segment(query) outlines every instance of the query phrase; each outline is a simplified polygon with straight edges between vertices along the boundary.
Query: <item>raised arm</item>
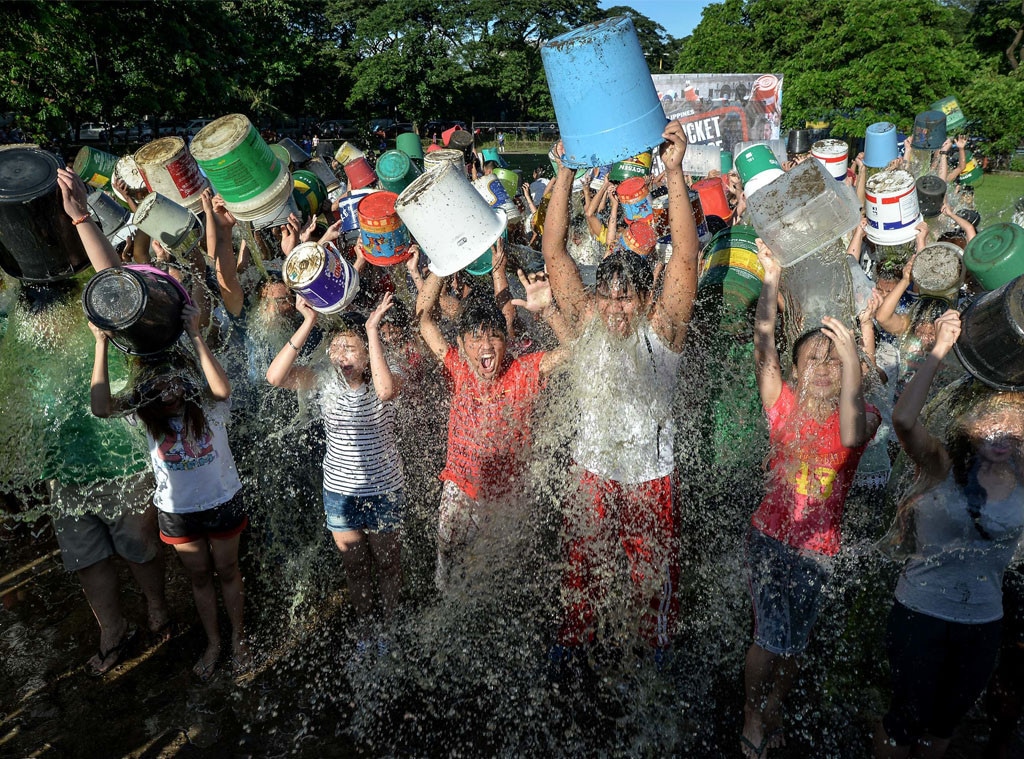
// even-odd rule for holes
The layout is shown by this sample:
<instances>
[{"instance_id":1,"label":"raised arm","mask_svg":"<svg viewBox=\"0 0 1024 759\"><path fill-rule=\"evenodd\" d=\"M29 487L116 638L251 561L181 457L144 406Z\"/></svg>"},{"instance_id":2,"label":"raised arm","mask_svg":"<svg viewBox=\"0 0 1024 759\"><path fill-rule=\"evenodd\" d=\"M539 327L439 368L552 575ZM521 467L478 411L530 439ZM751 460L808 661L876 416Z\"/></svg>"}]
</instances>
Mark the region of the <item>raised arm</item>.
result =
<instances>
[{"instance_id":1,"label":"raised arm","mask_svg":"<svg viewBox=\"0 0 1024 759\"><path fill-rule=\"evenodd\" d=\"M221 196L214 197L211 190L207 189L201 196L207 222L207 245L210 256L213 260L218 284L225 307L232 316L240 316L243 307L244 296L237 269L237 261L233 248L232 231L236 222L234 217L227 209Z\"/></svg>"},{"instance_id":2,"label":"raised arm","mask_svg":"<svg viewBox=\"0 0 1024 759\"><path fill-rule=\"evenodd\" d=\"M600 188L592 198L588 197L584 211L589 230L596 240L600 238L605 229L598 215L600 211L607 201L611 185L610 178L606 177Z\"/></svg>"},{"instance_id":3,"label":"raised arm","mask_svg":"<svg viewBox=\"0 0 1024 759\"><path fill-rule=\"evenodd\" d=\"M64 210L75 226L91 264L97 272L110 268L119 267L121 262L114 248L93 220L89 212L87 200L87 191L83 180L75 173L65 168L59 168L57 174L57 179L62 197Z\"/></svg>"},{"instance_id":4,"label":"raised arm","mask_svg":"<svg viewBox=\"0 0 1024 759\"><path fill-rule=\"evenodd\" d=\"M668 192L668 210L673 252L665 268L663 290L654 306L651 316L652 326L673 351L681 352L687 332L696 294L698 262L700 249L695 222L681 165L687 146L687 138L679 121L671 121L663 134L666 142L662 147L661 156L664 163Z\"/></svg>"},{"instance_id":5,"label":"raised arm","mask_svg":"<svg viewBox=\"0 0 1024 759\"><path fill-rule=\"evenodd\" d=\"M879 418L873 414L869 417L866 413L863 392L861 365L853 332L839 320L826 315L822 320L822 333L831 340L841 361L841 382L839 403L840 423L840 441L846 448L856 448L870 440L878 426Z\"/></svg>"},{"instance_id":6,"label":"raised arm","mask_svg":"<svg viewBox=\"0 0 1024 759\"><path fill-rule=\"evenodd\" d=\"M947 202L943 201L941 209L941 213L949 218L964 230L966 241L969 242L977 235L976 229L973 224L954 212Z\"/></svg>"},{"instance_id":7,"label":"raised arm","mask_svg":"<svg viewBox=\"0 0 1024 759\"><path fill-rule=\"evenodd\" d=\"M449 347L437 323L434 315L444 281L431 271L424 282L424 286L419 293L416 306L420 329L420 335L434 357L439 361L443 361Z\"/></svg>"},{"instance_id":8,"label":"raised arm","mask_svg":"<svg viewBox=\"0 0 1024 759\"><path fill-rule=\"evenodd\" d=\"M781 394L783 382L781 365L775 341L775 330L778 307L778 293L781 269L767 245L757 237L757 257L764 270L764 280L755 311L754 340L755 373L763 407L770 410Z\"/></svg>"},{"instance_id":9,"label":"raised arm","mask_svg":"<svg viewBox=\"0 0 1024 759\"><path fill-rule=\"evenodd\" d=\"M876 312L875 319L883 329L893 335L900 336L906 332L910 324L909 316L905 314L897 314L895 310L902 296L910 286L915 255L910 258L903 268L902 277L892 289L886 295Z\"/></svg>"},{"instance_id":10,"label":"raised arm","mask_svg":"<svg viewBox=\"0 0 1024 759\"><path fill-rule=\"evenodd\" d=\"M928 392L942 361L952 348L960 334L961 326L959 313L955 310L948 310L936 320L936 341L932 349L903 391L894 407L892 417L893 427L903 448L919 468L935 479L944 479L950 466L950 458L942 443L928 431L919 418L928 396Z\"/></svg>"},{"instance_id":11,"label":"raised arm","mask_svg":"<svg viewBox=\"0 0 1024 759\"><path fill-rule=\"evenodd\" d=\"M182 315L186 331L192 342L195 349L212 397L219 401L227 400L232 392L230 382L222 366L210 350L202 336L200 326L200 310L194 306L187 305L183 308Z\"/></svg>"},{"instance_id":12,"label":"raised arm","mask_svg":"<svg viewBox=\"0 0 1024 759\"><path fill-rule=\"evenodd\" d=\"M509 339L514 338L514 323L516 312L509 289L506 267L507 257L502 239L499 237L492 249L492 274L493 289L495 300L501 310L506 322L506 332Z\"/></svg>"},{"instance_id":13,"label":"raised arm","mask_svg":"<svg viewBox=\"0 0 1024 759\"><path fill-rule=\"evenodd\" d=\"M94 416L105 418L121 415L124 411L117 398L112 397L109 380L108 361L108 352L109 340L107 334L90 322L89 326L95 337L94 363L91 379L90 395L91 411Z\"/></svg>"},{"instance_id":14,"label":"raised arm","mask_svg":"<svg viewBox=\"0 0 1024 759\"><path fill-rule=\"evenodd\" d=\"M365 325L366 329L370 368L375 392L380 400L384 402L392 400L399 394L401 387L401 377L393 373L386 360L382 341L379 332L379 325L384 314L392 307L393 297L391 293L386 293L379 304L370 315Z\"/></svg>"},{"instance_id":15,"label":"raised arm","mask_svg":"<svg viewBox=\"0 0 1024 759\"><path fill-rule=\"evenodd\" d=\"M317 312L300 296L296 296L296 309L303 317L303 322L275 357L268 368L266 378L271 385L292 390L309 389L315 382L315 372L308 367L293 365L316 324L318 316Z\"/></svg>"},{"instance_id":16,"label":"raised arm","mask_svg":"<svg viewBox=\"0 0 1024 759\"><path fill-rule=\"evenodd\" d=\"M569 223L569 207L574 171L562 165L561 160L564 150L560 140L551 152L558 168L556 177L552 180L550 199L544 223L544 233L542 237L542 251L554 296L567 320L577 329L589 312L589 298L575 263L567 251L566 242Z\"/></svg>"}]
</instances>

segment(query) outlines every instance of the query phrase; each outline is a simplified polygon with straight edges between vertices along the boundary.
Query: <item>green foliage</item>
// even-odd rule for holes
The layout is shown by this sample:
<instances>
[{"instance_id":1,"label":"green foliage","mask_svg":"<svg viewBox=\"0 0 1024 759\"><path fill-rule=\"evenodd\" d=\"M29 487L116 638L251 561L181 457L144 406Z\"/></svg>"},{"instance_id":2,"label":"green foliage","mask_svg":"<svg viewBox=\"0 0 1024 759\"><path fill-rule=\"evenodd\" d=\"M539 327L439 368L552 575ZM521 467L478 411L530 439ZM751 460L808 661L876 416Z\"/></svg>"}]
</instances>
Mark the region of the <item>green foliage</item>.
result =
<instances>
[{"instance_id":1,"label":"green foliage","mask_svg":"<svg viewBox=\"0 0 1024 759\"><path fill-rule=\"evenodd\" d=\"M987 139L987 153L1012 153L1024 140L1024 71L1019 70L1010 75L997 74L992 71L983 72L964 92L960 100L962 109L972 122L972 131Z\"/></svg>"}]
</instances>

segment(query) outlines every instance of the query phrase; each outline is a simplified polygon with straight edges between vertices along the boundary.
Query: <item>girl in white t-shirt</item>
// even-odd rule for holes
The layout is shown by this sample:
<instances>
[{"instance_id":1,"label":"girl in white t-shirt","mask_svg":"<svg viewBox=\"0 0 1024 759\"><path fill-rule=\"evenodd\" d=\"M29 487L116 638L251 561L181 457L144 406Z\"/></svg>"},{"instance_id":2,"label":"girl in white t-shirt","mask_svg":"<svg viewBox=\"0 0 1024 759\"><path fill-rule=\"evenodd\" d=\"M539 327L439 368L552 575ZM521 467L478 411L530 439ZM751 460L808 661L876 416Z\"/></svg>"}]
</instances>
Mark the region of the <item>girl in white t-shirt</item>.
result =
<instances>
[{"instance_id":1,"label":"girl in white t-shirt","mask_svg":"<svg viewBox=\"0 0 1024 759\"><path fill-rule=\"evenodd\" d=\"M391 618L399 604L401 590L400 533L404 503L404 480L395 429L395 419L391 401L397 396L403 377L387 363L379 331L382 316L392 307L392 296L387 293L368 319L351 312L341 315L341 326L333 332L328 344L329 367L325 372L294 364L319 316L305 300L298 296L296 306L305 320L274 359L267 373L267 380L274 386L300 390L316 390L326 429L327 447L324 463L324 503L328 527L343 558L351 601L362 624L356 651L360 654L369 644L369 624L373 610L371 570L375 568L380 592L380 607L385 619Z\"/></svg>"},{"instance_id":2,"label":"girl in white t-shirt","mask_svg":"<svg viewBox=\"0 0 1024 759\"><path fill-rule=\"evenodd\" d=\"M239 537L247 522L240 496L241 486L226 435L231 387L225 372L204 341L199 330L199 310L187 305L181 314L208 386L204 392L179 356L169 352L170 361L149 372L126 396L111 397L107 365L107 336L93 325L96 343L91 389L92 413L99 417L127 415L133 424L141 422L147 437L157 486L154 495L162 541L173 546L191 580L197 611L207 636L207 647L192 670L204 682L210 679L220 659L222 647L213 574L219 578L225 607L232 627L231 660L237 672L251 665L251 656L244 638L243 583L238 564Z\"/></svg>"}]
</instances>

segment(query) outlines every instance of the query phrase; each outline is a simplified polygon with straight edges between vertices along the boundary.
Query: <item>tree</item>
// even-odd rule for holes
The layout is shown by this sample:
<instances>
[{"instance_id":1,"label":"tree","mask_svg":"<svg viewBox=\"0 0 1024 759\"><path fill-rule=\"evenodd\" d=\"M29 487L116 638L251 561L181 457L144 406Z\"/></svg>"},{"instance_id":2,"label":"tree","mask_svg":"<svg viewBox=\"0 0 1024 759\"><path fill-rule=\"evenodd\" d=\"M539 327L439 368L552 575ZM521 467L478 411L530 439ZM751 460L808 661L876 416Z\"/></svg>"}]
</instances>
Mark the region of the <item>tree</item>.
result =
<instances>
[{"instance_id":1,"label":"tree","mask_svg":"<svg viewBox=\"0 0 1024 759\"><path fill-rule=\"evenodd\" d=\"M665 70L670 70L674 60L669 59L669 54L676 42L674 38L666 32L663 26L633 8L626 6L614 6L603 11L603 18L610 18L620 16L628 16L632 21L636 30L638 39L649 66L653 72Z\"/></svg>"}]
</instances>

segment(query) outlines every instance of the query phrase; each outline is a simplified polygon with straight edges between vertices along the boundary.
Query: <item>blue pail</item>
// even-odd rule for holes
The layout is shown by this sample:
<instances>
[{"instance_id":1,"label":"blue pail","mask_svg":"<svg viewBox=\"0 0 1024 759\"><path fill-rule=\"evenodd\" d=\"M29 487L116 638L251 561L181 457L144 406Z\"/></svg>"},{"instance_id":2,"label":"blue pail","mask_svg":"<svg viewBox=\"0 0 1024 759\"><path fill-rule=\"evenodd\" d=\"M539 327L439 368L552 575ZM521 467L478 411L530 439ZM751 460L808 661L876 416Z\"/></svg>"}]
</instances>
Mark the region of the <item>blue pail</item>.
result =
<instances>
[{"instance_id":1,"label":"blue pail","mask_svg":"<svg viewBox=\"0 0 1024 759\"><path fill-rule=\"evenodd\" d=\"M864 165L871 168L884 168L899 156L896 128L894 124L887 122L878 122L868 126L865 134Z\"/></svg>"},{"instance_id":2,"label":"blue pail","mask_svg":"<svg viewBox=\"0 0 1024 759\"><path fill-rule=\"evenodd\" d=\"M667 122L633 24L629 17L616 17L584 26L553 39L542 46L541 54L565 152L564 164L573 168L610 165L659 145Z\"/></svg>"}]
</instances>

